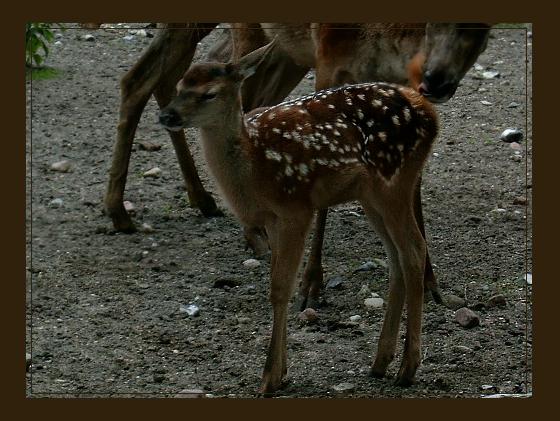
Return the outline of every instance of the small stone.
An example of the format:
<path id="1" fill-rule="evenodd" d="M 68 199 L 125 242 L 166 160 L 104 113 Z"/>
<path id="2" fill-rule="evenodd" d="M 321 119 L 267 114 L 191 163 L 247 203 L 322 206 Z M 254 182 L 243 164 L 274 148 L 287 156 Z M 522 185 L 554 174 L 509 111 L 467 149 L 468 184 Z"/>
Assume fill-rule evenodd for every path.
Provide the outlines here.
<path id="1" fill-rule="evenodd" d="M 516 142 L 518 143 L 523 140 L 523 134 L 521 130 L 509 128 L 505 130 L 504 130 L 500 136 L 500 139 L 505 142 L 509 143 Z"/>
<path id="2" fill-rule="evenodd" d="M 482 77 L 485 79 L 492 79 L 496 78 L 500 76 L 500 73 L 497 71 L 493 71 L 489 70 L 491 71 L 486 71 L 482 72 Z"/>
<path id="3" fill-rule="evenodd" d="M 70 161 L 66 160 L 63 160 L 58 162 L 54 163 L 50 166 L 50 169 L 54 171 L 66 173 L 67 172 L 71 169 L 71 165 Z"/>
<path id="4" fill-rule="evenodd" d="M 90 42 L 95 41 L 95 37 L 91 34 L 85 34 L 82 38 L 83 40 L 88 41 Z"/>
<path id="5" fill-rule="evenodd" d="M 133 214 L 135 213 L 135 207 L 133 203 L 129 201 L 125 201 L 124 200 L 123 205 L 125 209 L 128 213 Z"/>
<path id="6" fill-rule="evenodd" d="M 161 170 L 159 167 L 155 167 L 143 173 L 143 176 L 146 177 L 150 177 L 155 178 L 159 177 L 162 171 Z"/>
<path id="7" fill-rule="evenodd" d="M 311 80 L 315 78 L 315 74 L 312 72 L 310 72 L 305 76 L 307 80 L 308 79 Z"/>
<path id="8" fill-rule="evenodd" d="M 528 285 L 532 285 L 532 275 L 531 273 L 527 273 L 524 278 L 526 282 Z"/>
<path id="9" fill-rule="evenodd" d="M 531 31 L 528 31 L 527 33 L 527 37 L 530 39 L 532 39 L 532 37 L 533 35 Z"/>
<path id="10" fill-rule="evenodd" d="M 123 39 L 126 41 L 133 41 L 135 39 L 134 35 L 126 35 L 128 36 L 124 36 Z"/>
<path id="11" fill-rule="evenodd" d="M 364 305 L 369 309 L 378 309 L 383 307 L 383 299 L 378 297 L 372 297 L 364 300 Z"/>
<path id="12" fill-rule="evenodd" d="M 184 389 L 175 395 L 175 398 L 205 398 L 206 396 L 205 392 L 201 389 Z"/>
<path id="13" fill-rule="evenodd" d="M 358 296 L 362 298 L 370 297 L 371 296 L 371 292 L 368 286 L 366 285 L 362 285 L 362 286 L 358 293 Z"/>
<path id="14" fill-rule="evenodd" d="M 326 284 L 326 288 L 335 289 L 339 289 L 341 288 L 344 281 L 344 278 L 343 278 L 339 276 L 334 276 L 336 277 L 329 278 L 329 279 Z"/>
<path id="15" fill-rule="evenodd" d="M 354 316 L 350 316 L 349 320 L 352 322 L 359 322 L 361 320 L 361 316 L 359 315 L 352 315 Z"/>
<path id="16" fill-rule="evenodd" d="M 517 142 L 513 142 L 511 143 L 510 144 L 510 148 L 517 151 L 521 151 L 522 150 L 522 146 L 518 143 Z"/>
<path id="17" fill-rule="evenodd" d="M 305 322 L 312 323 L 317 321 L 318 319 L 318 315 L 316 311 L 312 308 L 306 308 L 306 309 L 299 313 L 298 318 L 299 316 L 299 319 Z"/>
<path id="18" fill-rule="evenodd" d="M 339 393 L 349 393 L 354 391 L 355 389 L 355 385 L 348 383 L 344 382 L 346 383 L 341 383 L 334 386 L 333 385 L 333 390 L 334 390 Z"/>
<path id="19" fill-rule="evenodd" d="M 448 308 L 452 309 L 453 310 L 457 310 L 461 308 L 466 306 L 466 301 L 462 298 L 456 295 L 450 294 L 445 298 L 445 302 Z"/>
<path id="20" fill-rule="evenodd" d="M 517 197 L 513 200 L 513 204 L 516 205 L 523 205 L 523 206 L 527 204 L 527 198 L 523 197 Z"/>
<path id="21" fill-rule="evenodd" d="M 141 37 L 147 37 L 147 31 L 143 29 L 141 29 L 137 31 L 136 34 L 137 35 Z"/>
<path id="22" fill-rule="evenodd" d="M 477 71 L 481 71 L 485 68 L 483 66 L 477 63 L 474 64 L 474 69 Z"/>
<path id="23" fill-rule="evenodd" d="M 472 349 L 466 346 L 458 345 L 456 345 L 452 348 L 454 352 L 465 354 L 470 353 L 473 351 Z"/>
<path id="24" fill-rule="evenodd" d="M 62 45 L 62 42 L 58 40 L 59 41 L 55 41 L 54 44 L 54 45 L 58 46 Z"/>
<path id="25" fill-rule="evenodd" d="M 463 307 L 456 311 L 455 316 L 455 320 L 463 327 L 467 328 L 471 328 L 480 325 L 480 319 L 478 315 L 471 310 L 465 307 Z"/>
<path id="26" fill-rule="evenodd" d="M 370 271 L 377 267 L 377 265 L 372 261 L 367 261 L 356 269 L 354 272 L 361 272 Z"/>
<path id="27" fill-rule="evenodd" d="M 198 306 L 194 304 L 191 304 L 187 305 L 180 305 L 180 312 L 183 312 L 190 316 L 197 316 L 200 314 L 200 310 Z"/>
<path id="28" fill-rule="evenodd" d="M 141 226 L 141 231 L 145 233 L 153 233 L 155 230 L 151 225 L 147 223 L 143 223 Z"/>
<path id="29" fill-rule="evenodd" d="M 513 101 L 506 107 L 509 108 L 515 108 L 519 107 L 519 104 L 517 102 Z"/>
<path id="30" fill-rule="evenodd" d="M 49 204 L 51 207 L 55 207 L 57 208 L 62 206 L 63 204 L 63 199 L 59 198 L 55 198 L 49 202 Z"/>
<path id="31" fill-rule="evenodd" d="M 488 301 L 487 306 L 490 307 L 505 307 L 507 303 L 507 301 L 504 295 L 498 294 L 489 298 Z"/>
<path id="32" fill-rule="evenodd" d="M 141 150 L 152 151 L 157 151 L 161 149 L 161 144 L 156 143 L 148 141 L 137 141 L 138 144 Z"/>
<path id="33" fill-rule="evenodd" d="M 489 390 L 493 390 L 497 391 L 497 388 L 495 386 L 491 385 L 481 385 L 481 387 L 480 388 L 485 391 Z"/>
<path id="34" fill-rule="evenodd" d="M 243 265 L 248 268 L 252 269 L 260 266 L 261 264 L 262 263 L 258 260 L 252 258 L 244 261 L 243 260 Z"/>
<path id="35" fill-rule="evenodd" d="M 30 366 L 31 368 L 32 358 L 30 353 L 26 353 L 26 371 L 29 371 Z"/>
<path id="36" fill-rule="evenodd" d="M 493 105 L 492 104 L 492 103 L 486 100 L 481 100 L 483 101 L 480 101 L 482 105 L 489 106 Z"/>

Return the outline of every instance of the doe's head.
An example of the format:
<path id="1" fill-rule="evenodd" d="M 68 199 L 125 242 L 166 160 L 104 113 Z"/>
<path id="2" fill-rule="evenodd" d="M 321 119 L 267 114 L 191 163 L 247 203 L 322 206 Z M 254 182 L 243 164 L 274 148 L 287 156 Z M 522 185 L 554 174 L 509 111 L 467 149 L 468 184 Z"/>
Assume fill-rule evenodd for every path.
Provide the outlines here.
<path id="1" fill-rule="evenodd" d="M 168 130 L 177 131 L 187 127 L 207 127 L 212 126 L 223 119 L 224 113 L 230 114 L 237 104 L 240 109 L 240 89 L 242 82 L 256 72 L 259 65 L 272 51 L 275 41 L 272 42 L 246 55 L 236 62 L 224 63 L 211 62 L 194 64 L 186 72 L 176 87 L 176 95 L 170 103 L 160 111 L 159 122 Z"/>

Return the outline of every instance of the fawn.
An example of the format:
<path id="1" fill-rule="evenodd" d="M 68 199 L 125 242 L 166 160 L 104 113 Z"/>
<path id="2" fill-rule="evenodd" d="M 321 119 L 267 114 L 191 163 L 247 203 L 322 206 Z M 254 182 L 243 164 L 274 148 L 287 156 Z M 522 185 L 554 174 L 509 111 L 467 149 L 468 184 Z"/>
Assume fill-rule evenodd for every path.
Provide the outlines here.
<path id="1" fill-rule="evenodd" d="M 355 199 L 360 202 L 370 222 L 384 243 L 390 262 L 390 282 L 388 302 L 375 360 L 370 374 L 382 378 L 394 356 L 403 306 L 406 298 L 407 312 L 407 328 L 403 360 L 395 383 L 405 386 L 412 382 L 421 358 L 421 324 L 423 304 L 423 281 L 426 245 L 413 213 L 413 193 L 438 131 L 437 116 L 431 104 L 413 89 L 386 83 L 365 83 L 324 90 L 243 116 L 240 90 L 243 80 L 253 74 L 260 63 L 274 48 L 274 41 L 231 63 L 207 63 L 191 65 L 177 85 L 177 96 L 160 113 L 160 123 L 169 130 L 180 130 L 186 127 L 200 127 L 203 153 L 229 207 L 246 227 L 265 227 L 272 253 L 270 299 L 273 309 L 273 328 L 261 386 L 262 394 L 278 390 L 287 371 L 287 311 L 314 211 Z"/>

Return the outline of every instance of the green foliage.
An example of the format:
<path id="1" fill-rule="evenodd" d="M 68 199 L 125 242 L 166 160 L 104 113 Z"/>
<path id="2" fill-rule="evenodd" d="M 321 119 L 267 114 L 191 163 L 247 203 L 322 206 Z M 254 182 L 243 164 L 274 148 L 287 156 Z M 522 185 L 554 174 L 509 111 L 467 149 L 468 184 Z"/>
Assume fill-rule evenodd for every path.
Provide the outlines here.
<path id="1" fill-rule="evenodd" d="M 40 67 L 49 53 L 48 44 L 54 40 L 54 35 L 51 29 L 51 23 L 38 23 L 28 22 L 26 25 L 26 36 L 25 40 L 26 56 L 26 67 Z"/>

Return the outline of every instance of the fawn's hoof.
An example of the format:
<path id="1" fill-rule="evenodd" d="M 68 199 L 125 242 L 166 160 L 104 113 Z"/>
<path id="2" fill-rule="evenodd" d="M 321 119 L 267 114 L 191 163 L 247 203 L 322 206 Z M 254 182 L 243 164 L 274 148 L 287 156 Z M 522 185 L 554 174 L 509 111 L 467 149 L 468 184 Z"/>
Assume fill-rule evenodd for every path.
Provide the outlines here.
<path id="1" fill-rule="evenodd" d="M 381 378 L 385 377 L 386 369 L 387 368 L 384 369 L 373 367 L 369 369 L 369 376 L 372 377 L 377 378 Z"/>
<path id="2" fill-rule="evenodd" d="M 394 386 L 404 387 L 408 387 L 414 384 L 414 378 L 411 378 L 406 376 L 402 376 L 398 375 L 394 383 L 396 385 Z"/>
<path id="3" fill-rule="evenodd" d="M 212 196 L 209 193 L 205 192 L 202 196 L 196 198 L 189 196 L 189 201 L 192 207 L 196 207 L 201 211 L 202 215 L 209 218 L 212 217 L 220 217 L 225 215 L 217 206 Z"/>
<path id="4" fill-rule="evenodd" d="M 319 299 L 318 297 L 314 297 L 307 295 L 302 295 L 298 298 L 297 305 L 298 311 L 303 311 L 308 308 L 311 308 L 315 310 L 319 308 Z"/>
<path id="5" fill-rule="evenodd" d="M 123 207 L 116 210 L 112 210 L 106 209 L 106 213 L 110 216 L 115 230 L 119 232 L 128 233 L 132 233 L 136 232 L 136 228 L 130 216 L 123 206 Z"/>

